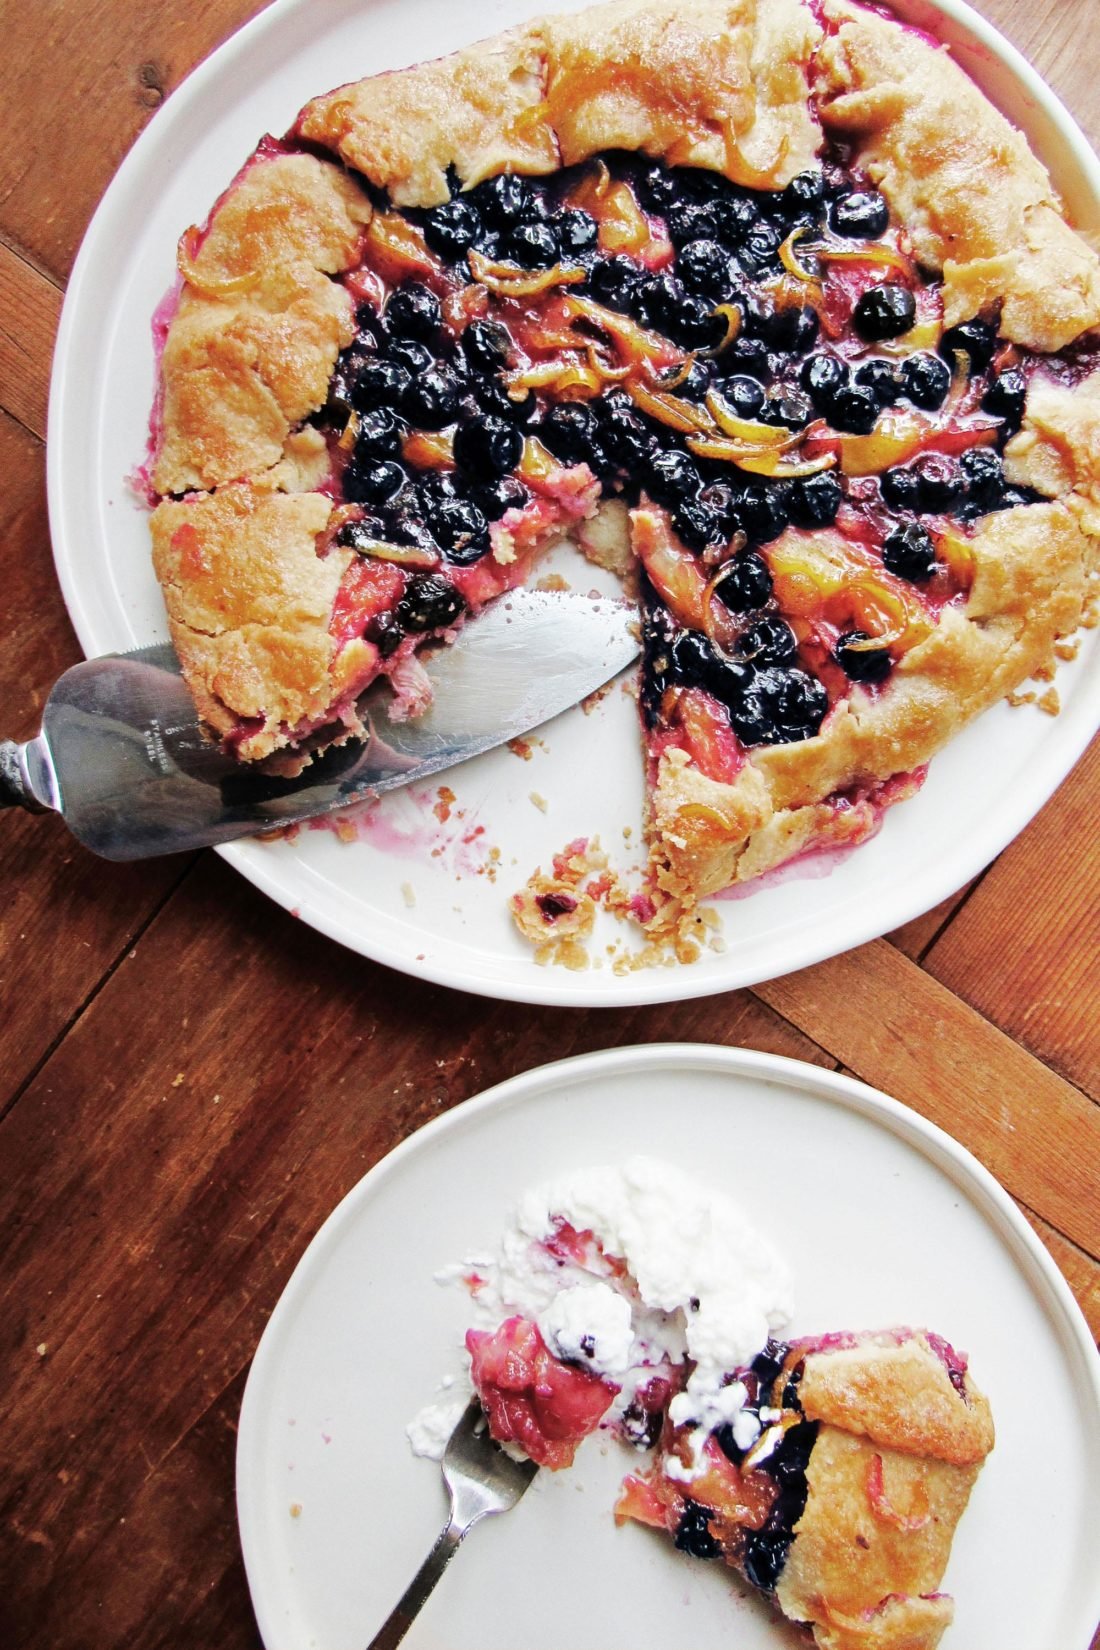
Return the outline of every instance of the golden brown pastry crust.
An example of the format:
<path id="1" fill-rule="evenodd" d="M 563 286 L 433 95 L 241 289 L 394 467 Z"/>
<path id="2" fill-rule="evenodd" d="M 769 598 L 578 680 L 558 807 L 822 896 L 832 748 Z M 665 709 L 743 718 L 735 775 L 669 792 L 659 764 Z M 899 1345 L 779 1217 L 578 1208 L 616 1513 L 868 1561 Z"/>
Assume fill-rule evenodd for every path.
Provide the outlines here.
<path id="1" fill-rule="evenodd" d="M 464 188 L 507 169 L 541 176 L 612 147 L 640 151 L 675 164 L 707 166 L 746 184 L 778 188 L 813 161 L 822 137 L 809 100 L 808 63 L 821 32 L 802 0 L 616 0 L 572 15 L 544 18 L 443 59 L 352 84 L 308 104 L 298 119 L 301 136 L 332 148 L 402 206 L 433 206 L 449 198 L 447 172 L 452 166 Z"/>
<path id="2" fill-rule="evenodd" d="M 777 188 L 812 162 L 822 140 L 811 85 L 827 128 L 850 136 L 928 265 L 943 269 L 949 322 L 1003 300 L 1003 331 L 1040 349 L 1054 349 L 1100 320 L 1100 265 L 1062 220 L 1048 177 L 1025 143 L 945 54 L 891 20 L 838 0 L 826 0 L 827 36 L 801 0 L 615 0 L 572 16 L 545 18 L 445 59 L 352 84 L 306 105 L 297 131 L 387 190 L 399 205 L 431 205 L 447 199 L 449 167 L 466 187 L 501 169 L 544 174 L 613 146 L 722 171 L 741 183 Z M 334 161 L 262 148 L 222 198 L 183 263 L 186 278 L 163 352 L 161 437 L 152 479 L 158 494 L 220 489 L 211 499 L 161 506 L 154 515 L 155 556 L 178 649 L 201 711 L 221 732 L 262 717 L 262 730 L 241 742 L 243 757 L 264 755 L 326 709 L 362 672 L 362 642 L 337 657 L 329 632 L 337 561 L 310 568 L 308 600 L 280 614 L 275 600 L 302 572 L 329 507 L 319 495 L 290 510 L 282 495 L 320 485 L 320 459 L 297 426 L 323 402 L 337 354 L 354 335 L 351 297 L 332 276 L 355 265 L 371 208 L 363 188 Z M 1009 474 L 1064 502 L 989 518 L 974 535 L 978 574 L 965 610 L 949 610 L 933 635 L 909 654 L 877 697 L 856 688 L 814 741 L 752 752 L 734 786 L 716 785 L 675 751 L 663 757 L 653 798 L 653 871 L 670 901 L 658 924 L 701 896 L 785 861 L 808 843 L 858 841 L 873 825 L 873 801 L 837 808 L 835 792 L 878 782 L 922 764 L 964 723 L 1047 661 L 1054 638 L 1075 627 L 1100 509 L 1095 390 L 1034 389 L 1025 426 L 1009 449 Z M 242 580 L 211 628 L 204 574 L 171 549 L 180 511 L 213 546 L 220 577 Z M 271 556 L 267 586 L 252 575 L 263 555 Z"/>
<path id="3" fill-rule="evenodd" d="M 159 494 L 179 494 L 261 474 L 280 460 L 289 432 L 324 401 L 337 354 L 354 336 L 353 304 L 347 291 L 329 277 L 355 264 L 362 231 L 372 212 L 365 193 L 338 167 L 307 155 L 256 156 L 219 202 L 195 256 L 181 258 L 186 277 L 163 350 L 161 436 L 153 468 L 153 485 Z"/>
<path id="4" fill-rule="evenodd" d="M 321 559 L 315 542 L 328 523 L 332 502 L 317 493 L 286 493 L 260 486 L 230 483 L 211 495 L 160 503 L 152 517 L 154 563 L 168 609 L 172 639 L 201 715 L 219 733 L 232 734 L 242 721 L 258 723 L 241 743 L 242 758 L 258 759 L 287 743 L 287 731 L 326 716 L 368 673 L 377 653 L 369 643 L 354 640 L 339 650 L 328 629 L 338 587 L 354 553 L 335 546 Z"/>
<path id="5" fill-rule="evenodd" d="M 974 579 L 965 607 L 947 607 L 930 635 L 901 658 L 886 685 L 875 694 L 856 685 L 827 718 L 819 735 L 804 742 L 753 749 L 732 785 L 710 780 L 675 750 L 662 757 L 653 798 L 651 864 L 660 887 L 671 897 L 657 922 L 670 923 L 683 905 L 784 862 L 811 840 L 841 844 L 865 834 L 866 816 L 826 801 L 847 788 L 870 787 L 925 764 L 958 730 L 1052 660 L 1054 642 L 1080 624 L 1087 572 L 1095 556 L 1096 541 L 1084 531 L 1079 512 L 1061 501 L 1018 507 L 983 518 L 973 533 Z M 832 532 L 815 534 L 817 548 L 827 554 Z"/>
<path id="6" fill-rule="evenodd" d="M 868 171 L 909 233 L 919 262 L 944 274 L 945 323 L 949 326 L 1001 302 L 1000 330 L 1009 340 L 1046 352 L 1058 350 L 1100 322 L 1100 259 L 1066 224 L 1049 177 L 1020 132 L 1000 114 L 945 50 L 895 21 L 842 0 L 825 0 L 824 14 L 833 31 L 815 59 L 815 88 L 825 128 L 856 138 L 856 162 Z"/>
<path id="7" fill-rule="evenodd" d="M 824 1650 L 933 1650 L 952 1617 L 951 1599 L 937 1593 L 950 1552 L 953 1535 L 983 1461 L 995 1442 L 988 1402 L 966 1376 L 964 1398 L 952 1384 L 944 1364 L 921 1334 L 897 1343 L 896 1336 L 870 1337 L 851 1348 L 808 1355 L 798 1390 L 805 1418 L 821 1423 L 807 1471 L 808 1499 L 776 1591 L 777 1603 L 790 1618 L 812 1624 L 815 1642 Z"/>

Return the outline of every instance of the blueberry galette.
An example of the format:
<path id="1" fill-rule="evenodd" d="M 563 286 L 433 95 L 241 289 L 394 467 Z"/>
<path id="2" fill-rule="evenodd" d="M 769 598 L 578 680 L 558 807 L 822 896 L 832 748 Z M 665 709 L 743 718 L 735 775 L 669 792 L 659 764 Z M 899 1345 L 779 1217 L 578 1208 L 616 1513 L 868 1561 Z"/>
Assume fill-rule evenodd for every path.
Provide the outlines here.
<path id="1" fill-rule="evenodd" d="M 878 11 L 836 0 L 619 0 L 602 8 L 538 21 L 440 61 L 354 83 L 309 103 L 286 138 L 265 140 L 179 254 L 181 288 L 164 332 L 150 481 L 155 562 L 187 681 L 207 722 L 246 761 L 355 735 L 357 696 L 383 672 L 409 715 L 425 703 L 417 649 L 520 580 L 551 541 L 571 532 L 588 556 L 637 581 L 645 643 L 640 697 L 649 787 L 650 886 L 635 911 L 655 935 L 675 931 L 700 898 L 815 848 L 860 842 L 957 729 L 1051 662 L 1055 642 L 1078 626 L 1100 529 L 1100 262 L 1067 225 L 1046 173 L 1022 139 L 936 43 Z M 528 901 L 520 923 L 538 941 L 558 918 Z"/>

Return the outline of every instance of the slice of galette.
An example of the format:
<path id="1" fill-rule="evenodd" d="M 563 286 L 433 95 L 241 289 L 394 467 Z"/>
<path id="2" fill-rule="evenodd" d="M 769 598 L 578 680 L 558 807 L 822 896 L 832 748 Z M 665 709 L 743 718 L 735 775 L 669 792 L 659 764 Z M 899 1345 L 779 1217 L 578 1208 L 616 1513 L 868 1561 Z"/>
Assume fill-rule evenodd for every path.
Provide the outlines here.
<path id="1" fill-rule="evenodd" d="M 673 1398 L 656 1459 L 649 1471 L 626 1478 L 615 1515 L 667 1530 L 678 1548 L 701 1559 L 722 1559 L 770 1598 L 785 1617 L 808 1628 L 821 1650 L 934 1650 L 953 1617 L 952 1600 L 940 1590 L 955 1530 L 994 1437 L 989 1405 L 968 1374 L 966 1359 L 929 1331 L 905 1330 L 861 1335 L 841 1334 L 767 1346 L 751 1365 L 730 1375 L 732 1420 L 710 1431 L 679 1421 Z"/>
<path id="2" fill-rule="evenodd" d="M 205 720 L 245 761 L 310 749 L 357 732 L 356 698 L 385 673 L 407 715 L 426 702 L 417 649 L 525 577 L 549 543 L 570 533 L 590 557 L 638 581 L 646 640 L 641 696 L 649 798 L 649 884 L 635 911 L 655 936 L 675 932 L 702 897 L 812 850 L 862 841 L 956 731 L 1053 659 L 1055 643 L 1079 624 L 1100 531 L 1100 261 L 1067 224 L 1046 173 L 1016 133 L 941 48 L 881 12 L 837 0 L 621 0 L 571 16 L 545 18 L 437 62 L 356 82 L 310 102 L 287 137 L 263 142 L 200 228 L 180 242 L 180 291 L 165 317 L 150 478 L 154 556 L 183 670 Z M 529 898 L 516 917 L 537 944 L 561 917 Z"/>

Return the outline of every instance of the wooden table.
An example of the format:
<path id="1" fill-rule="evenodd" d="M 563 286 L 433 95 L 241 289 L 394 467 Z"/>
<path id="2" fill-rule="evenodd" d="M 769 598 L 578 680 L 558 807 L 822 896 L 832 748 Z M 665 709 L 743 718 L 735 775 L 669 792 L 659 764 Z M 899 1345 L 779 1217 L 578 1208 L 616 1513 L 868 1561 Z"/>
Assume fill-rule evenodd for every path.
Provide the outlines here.
<path id="1" fill-rule="evenodd" d="M 154 1646 L 258 1646 L 237 1543 L 233 1495 L 234 1433 L 246 1368 L 268 1315 L 305 1244 L 338 1199 L 380 1157 L 417 1127 L 489 1084 L 547 1060 L 605 1046 L 674 1038 L 751 1046 L 850 1071 L 920 1111 L 964 1142 L 1010 1190 L 1066 1275 L 1095 1332 L 1100 1326 L 1100 1063 L 1095 966 L 1100 916 L 1100 865 L 1094 847 L 1100 776 L 1099 742 L 1029 828 L 982 876 L 937 910 L 863 949 L 757 989 L 660 1009 L 579 1012 L 501 1005 L 412 981 L 345 953 L 276 908 L 211 854 L 120 868 L 91 860 L 53 819 L 0 818 L 4 898 L 0 918 L 0 1226 L 5 1242 L 0 1330 L 4 1396 L 0 1644 L 49 1650 L 147 1650 Z M 4 598 L 0 690 L 4 734 L 31 736 L 48 686 L 80 654 L 53 575 L 43 489 L 48 368 L 63 289 L 83 230 L 112 173 L 146 120 L 195 63 L 260 7 L 252 0 L 41 0 L 33 6 L 4 5 L 0 108 L 0 460 Z M 1100 132 L 1100 91 L 1090 48 L 1095 0 L 980 0 L 985 10 L 1045 73 L 1096 141 Z"/>

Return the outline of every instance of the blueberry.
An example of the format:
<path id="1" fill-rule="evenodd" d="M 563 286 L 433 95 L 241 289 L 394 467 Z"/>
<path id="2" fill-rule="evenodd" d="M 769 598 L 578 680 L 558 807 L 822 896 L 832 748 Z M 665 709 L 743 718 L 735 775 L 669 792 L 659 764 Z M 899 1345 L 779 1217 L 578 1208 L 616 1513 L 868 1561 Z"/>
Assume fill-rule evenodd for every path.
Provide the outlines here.
<path id="1" fill-rule="evenodd" d="M 762 335 L 768 348 L 777 352 L 803 355 L 811 347 L 818 337 L 819 323 L 816 311 L 810 306 L 790 305 L 776 310 L 767 318 Z"/>
<path id="2" fill-rule="evenodd" d="M 507 473 L 515 468 L 523 454 L 523 437 L 516 427 L 499 418 L 487 416 L 478 420 L 460 424 L 454 435 L 453 448 L 456 465 L 478 480 L 489 480 Z"/>
<path id="3" fill-rule="evenodd" d="M 387 358 L 403 366 L 413 375 L 425 372 L 433 365 L 435 358 L 431 350 L 425 345 L 409 338 L 396 338 L 389 343 L 387 350 Z"/>
<path id="4" fill-rule="evenodd" d="M 918 512 L 921 507 L 920 498 L 921 489 L 919 479 L 911 468 L 898 468 L 887 469 L 881 478 L 881 489 L 884 500 L 892 509 L 906 509 Z"/>
<path id="5" fill-rule="evenodd" d="M 890 573 L 914 582 L 922 582 L 932 576 L 936 565 L 936 552 L 934 542 L 926 529 L 918 523 L 895 524 L 887 534 L 882 549 L 883 564 Z"/>
<path id="6" fill-rule="evenodd" d="M 669 236 L 678 248 L 698 238 L 718 239 L 722 237 L 723 215 L 720 205 L 714 202 L 706 203 L 683 199 L 674 201 L 664 213 Z"/>
<path id="7" fill-rule="evenodd" d="M 597 222 L 585 211 L 574 207 L 562 212 L 555 222 L 563 256 L 567 258 L 596 248 L 598 236 Z"/>
<path id="8" fill-rule="evenodd" d="M 624 256 L 617 255 L 598 262 L 589 275 L 587 284 L 593 295 L 599 302 L 616 309 L 626 311 L 630 300 L 641 278 L 641 273 L 636 265 Z"/>
<path id="9" fill-rule="evenodd" d="M 996 347 L 997 333 L 995 325 L 974 319 L 949 328 L 943 333 L 939 345 L 940 353 L 948 363 L 953 364 L 956 351 L 967 353 L 970 373 L 984 370 L 990 363 Z"/>
<path id="10" fill-rule="evenodd" d="M 390 297 L 384 313 L 388 330 L 393 337 L 407 337 L 427 342 L 434 340 L 441 325 L 441 311 L 439 301 L 429 288 L 418 282 L 407 282 L 398 287 Z"/>
<path id="11" fill-rule="evenodd" d="M 644 473 L 645 486 L 658 503 L 673 507 L 699 494 L 703 480 L 694 461 L 678 448 L 665 452 L 659 452 L 652 457 Z"/>
<path id="12" fill-rule="evenodd" d="M 509 509 L 523 509 L 531 497 L 527 489 L 515 476 L 505 475 L 494 481 L 475 487 L 471 492 L 471 498 L 489 522 L 498 521 Z"/>
<path id="13" fill-rule="evenodd" d="M 548 411 L 539 429 L 542 440 L 555 456 L 566 463 L 592 462 L 601 450 L 596 413 L 590 404 L 583 402 L 567 402 L 552 406 Z"/>
<path id="14" fill-rule="evenodd" d="M 408 482 L 407 473 L 400 464 L 389 460 L 380 462 L 369 461 L 362 467 L 354 463 L 345 471 L 344 484 L 345 495 L 350 501 L 375 505 L 382 505 L 394 498 Z"/>
<path id="15" fill-rule="evenodd" d="M 439 429 L 454 419 L 457 414 L 459 397 L 458 383 L 453 373 L 445 366 L 437 365 L 414 377 L 402 400 L 403 410 L 412 423 L 426 429 Z"/>
<path id="16" fill-rule="evenodd" d="M 338 545 L 350 548 L 362 554 L 368 552 L 373 542 L 384 538 L 385 530 L 382 521 L 376 516 L 368 515 L 359 520 L 344 523 L 336 533 L 335 541 Z"/>
<path id="17" fill-rule="evenodd" d="M 688 290 L 721 301 L 728 297 L 733 289 L 735 272 L 730 256 L 718 242 L 710 239 L 698 239 L 687 243 L 681 250 L 676 265 L 677 272 Z"/>
<path id="18" fill-rule="evenodd" d="M 945 454 L 932 452 L 921 455 L 911 467 L 919 482 L 919 509 L 923 512 L 937 512 L 949 509 L 962 498 L 964 487 L 958 466 Z"/>
<path id="19" fill-rule="evenodd" d="M 722 238 L 735 247 L 742 246 L 757 226 L 758 216 L 756 208 L 750 200 L 742 197 L 735 197 L 722 203 L 720 214 L 720 227 Z"/>
<path id="20" fill-rule="evenodd" d="M 728 541 L 741 527 L 737 504 L 737 497 L 732 487 L 725 482 L 715 482 L 704 488 L 700 496 L 701 501 L 712 513 L 719 527 L 723 540 Z"/>
<path id="21" fill-rule="evenodd" d="M 532 390 L 527 389 L 516 399 L 498 381 L 481 382 L 463 399 L 463 414 L 471 419 L 490 415 L 521 426 L 530 423 L 537 409 L 537 398 Z"/>
<path id="22" fill-rule="evenodd" d="M 864 339 L 873 342 L 900 336 L 910 330 L 914 322 L 916 311 L 915 297 L 908 288 L 894 283 L 885 282 L 870 288 L 861 295 L 853 310 L 853 322 L 857 331 Z"/>
<path id="23" fill-rule="evenodd" d="M 862 435 L 869 434 L 876 424 L 880 409 L 879 402 L 871 388 L 852 386 L 840 390 L 829 403 L 828 414 L 830 423 L 839 431 Z"/>
<path id="24" fill-rule="evenodd" d="M 881 236 L 888 226 L 889 214 L 886 202 L 882 195 L 875 191 L 857 191 L 840 198 L 831 204 L 829 215 L 830 226 L 836 234 L 848 238 L 875 239 Z"/>
<path id="25" fill-rule="evenodd" d="M 739 508 L 744 527 L 752 539 L 761 544 L 769 542 L 778 536 L 786 527 L 790 519 L 788 494 L 777 487 L 769 487 L 764 483 L 749 483 L 742 491 Z"/>
<path id="26" fill-rule="evenodd" d="M 477 372 L 494 373 L 507 366 L 511 358 L 512 345 L 509 333 L 503 325 L 493 321 L 475 320 L 470 323 L 462 334 L 461 347 L 467 361 Z"/>
<path id="27" fill-rule="evenodd" d="M 411 376 L 407 368 L 396 362 L 371 359 L 362 366 L 352 388 L 352 399 L 356 408 L 361 412 L 384 406 L 392 406 L 402 398 L 411 381 Z"/>
<path id="28" fill-rule="evenodd" d="M 365 638 L 376 646 L 383 657 L 390 657 L 400 645 L 403 638 L 403 632 L 395 613 L 391 609 L 372 616 L 364 632 Z"/>
<path id="29" fill-rule="evenodd" d="M 628 398 L 608 396 L 597 402 L 598 439 L 613 460 L 634 472 L 640 468 L 654 450 L 654 438 Z"/>
<path id="30" fill-rule="evenodd" d="M 828 708 L 828 696 L 822 684 L 806 672 L 794 666 L 783 667 L 769 666 L 758 673 L 752 690 L 761 696 L 765 708 L 784 742 L 809 738 L 817 735 Z"/>
<path id="31" fill-rule="evenodd" d="M 466 199 L 456 198 L 431 211 L 424 220 L 424 236 L 429 248 L 447 262 L 456 262 L 477 240 L 482 228 L 480 215 L 473 203 Z"/>
<path id="32" fill-rule="evenodd" d="M 824 199 L 824 181 L 822 173 L 816 170 L 809 170 L 796 175 L 786 186 L 781 195 L 781 208 L 788 217 L 796 217 L 805 214 L 816 214 Z"/>
<path id="33" fill-rule="evenodd" d="M 1025 407 L 1027 384 L 1024 374 L 1018 368 L 1008 368 L 995 378 L 986 391 L 982 401 L 983 410 L 1003 420 L 1010 429 L 1016 429 L 1022 421 Z"/>
<path id="34" fill-rule="evenodd" d="M 899 399 L 902 392 L 894 364 L 882 358 L 872 358 L 858 367 L 854 375 L 855 384 L 872 392 L 881 406 L 891 406 Z"/>
<path id="35" fill-rule="evenodd" d="M 420 633 L 445 627 L 453 623 L 465 609 L 464 599 L 449 580 L 441 575 L 431 574 L 411 577 L 395 611 L 396 617 L 407 632 Z"/>
<path id="36" fill-rule="evenodd" d="M 510 173 L 502 173 L 483 184 L 476 190 L 476 199 L 487 223 L 492 229 L 506 230 L 534 216 L 534 191 L 528 179 Z"/>
<path id="37" fill-rule="evenodd" d="M 702 687 L 721 702 L 731 707 L 740 703 L 745 690 L 753 679 L 754 672 L 749 666 L 724 658 L 706 637 L 696 631 L 682 631 L 675 636 L 668 651 L 669 665 L 674 678 L 685 685 Z"/>
<path id="38" fill-rule="evenodd" d="M 766 1592 L 774 1591 L 786 1562 L 792 1540 L 791 1534 L 785 1531 L 764 1530 L 747 1532 L 742 1563 L 746 1578 L 755 1586 Z"/>
<path id="39" fill-rule="evenodd" d="M 387 540 L 398 544 L 414 546 L 434 552 L 437 548 L 433 536 L 411 493 L 400 495 L 396 504 L 390 508 L 387 527 L 384 535 Z"/>
<path id="40" fill-rule="evenodd" d="M 759 273 L 775 259 L 782 238 L 778 229 L 766 220 L 760 220 L 745 237 L 741 247 L 743 259 L 750 265 L 756 265 Z"/>
<path id="41" fill-rule="evenodd" d="M 799 381 L 819 408 L 829 407 L 837 393 L 848 384 L 849 372 L 847 364 L 836 356 L 825 353 L 818 353 L 809 356 L 802 364 L 799 373 Z"/>
<path id="42" fill-rule="evenodd" d="M 639 179 L 637 189 L 639 199 L 642 206 L 658 214 L 663 214 L 672 204 L 676 198 L 679 190 L 679 185 L 673 174 L 661 164 L 657 163 L 648 168 Z"/>
<path id="43" fill-rule="evenodd" d="M 767 347 L 763 340 L 749 336 L 739 336 L 723 355 L 724 362 L 735 371 L 763 379 L 770 375 L 770 370 Z"/>
<path id="44" fill-rule="evenodd" d="M 739 374 L 726 379 L 722 385 L 722 396 L 734 409 L 738 416 L 751 420 L 757 420 L 766 400 L 764 388 L 757 379 Z"/>
<path id="45" fill-rule="evenodd" d="M 687 349 L 705 348 L 714 346 L 724 336 L 726 328 L 724 320 L 715 314 L 713 305 L 705 299 L 686 294 L 666 316 L 666 326 L 673 341 Z"/>
<path id="46" fill-rule="evenodd" d="M 356 440 L 356 459 L 361 454 L 376 458 L 389 457 L 398 454 L 405 425 L 387 408 L 381 407 L 363 413 L 359 419 Z"/>
<path id="47" fill-rule="evenodd" d="M 839 481 L 830 473 L 820 473 L 811 477 L 794 481 L 788 500 L 791 521 L 803 528 L 824 527 L 834 523 L 842 498 L 842 490 Z"/>
<path id="48" fill-rule="evenodd" d="M 756 552 L 744 551 L 734 558 L 724 576 L 715 588 L 715 593 L 728 609 L 735 612 L 746 612 L 759 610 L 772 595 L 772 578 L 766 562 Z"/>
<path id="49" fill-rule="evenodd" d="M 466 565 L 480 559 L 490 548 L 488 524 L 481 510 L 473 502 L 458 498 L 448 498 L 439 502 L 433 511 L 430 520 L 433 536 L 449 560 L 460 565 Z"/>
<path id="50" fill-rule="evenodd" d="M 710 1532 L 708 1522 L 709 1510 L 691 1499 L 687 1499 L 674 1536 L 675 1547 L 700 1559 L 710 1559 L 718 1556 L 720 1552 L 719 1544 Z"/>
<path id="51" fill-rule="evenodd" d="M 698 401 L 703 399 L 711 385 L 714 374 L 712 363 L 704 359 L 693 360 L 688 373 L 673 386 L 673 393 L 679 396 Z"/>
<path id="52" fill-rule="evenodd" d="M 505 244 L 508 257 L 525 267 L 537 269 L 547 268 L 559 261 L 560 251 L 556 235 L 550 225 L 539 223 L 521 223 L 509 235 Z"/>
<path id="53" fill-rule="evenodd" d="M 986 509 L 995 509 L 1004 493 L 1005 485 L 1003 463 L 999 455 L 990 447 L 976 447 L 963 452 L 960 461 L 960 467 L 965 483 L 968 498 Z"/>
<path id="54" fill-rule="evenodd" d="M 691 549 L 702 550 L 709 545 L 723 542 L 724 536 L 717 517 L 700 498 L 683 500 L 674 510 L 672 516 L 672 527 L 682 542 Z"/>
<path id="55" fill-rule="evenodd" d="M 902 392 L 913 404 L 927 410 L 936 410 L 942 405 L 950 386 L 951 374 L 942 360 L 929 352 L 922 351 L 906 358 L 900 366 L 899 377 Z"/>
<path id="56" fill-rule="evenodd" d="M 854 630 L 842 634 L 838 639 L 833 655 L 836 662 L 853 681 L 872 684 L 882 683 L 889 675 L 892 667 L 892 660 L 888 650 L 884 648 L 866 648 L 854 645 L 865 643 L 870 639 L 864 631 Z"/>
<path id="57" fill-rule="evenodd" d="M 813 406 L 808 396 L 796 387 L 780 386 L 768 396 L 759 416 L 762 422 L 791 429 L 803 428 L 813 416 Z"/>
<path id="58" fill-rule="evenodd" d="M 737 647 L 738 657 L 751 662 L 759 667 L 785 663 L 793 659 L 797 652 L 797 641 L 791 627 L 782 619 L 766 617 L 752 623 L 738 638 Z"/>

